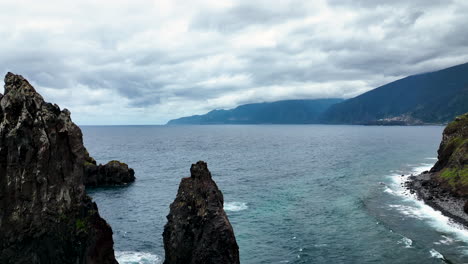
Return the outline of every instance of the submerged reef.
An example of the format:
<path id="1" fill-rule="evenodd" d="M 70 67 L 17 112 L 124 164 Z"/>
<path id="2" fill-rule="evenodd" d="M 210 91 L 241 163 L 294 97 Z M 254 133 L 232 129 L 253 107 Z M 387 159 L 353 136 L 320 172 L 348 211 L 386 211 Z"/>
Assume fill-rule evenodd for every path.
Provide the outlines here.
<path id="1" fill-rule="evenodd" d="M 7 264 L 29 263 L 112 264 L 117 263 L 114 256 L 112 230 L 105 220 L 100 217 L 97 206 L 85 193 L 84 178 L 85 149 L 80 128 L 72 122 L 69 111 L 65 109 L 61 110 L 56 104 L 47 103 L 26 79 L 19 75 L 8 73 L 5 78 L 5 90 L 3 95 L 0 94 L 0 263 Z"/>
<path id="2" fill-rule="evenodd" d="M 165 252 L 165 264 L 239 264 L 239 249 L 235 238 L 233 229 L 223 208 L 224 201 L 223 195 L 213 180 L 205 162 L 200 161 L 190 167 L 191 177 L 183 178 L 180 183 L 178 192 L 175 200 L 170 206 L 170 214 L 167 216 L 168 222 L 165 226 L 163 235 Z"/>

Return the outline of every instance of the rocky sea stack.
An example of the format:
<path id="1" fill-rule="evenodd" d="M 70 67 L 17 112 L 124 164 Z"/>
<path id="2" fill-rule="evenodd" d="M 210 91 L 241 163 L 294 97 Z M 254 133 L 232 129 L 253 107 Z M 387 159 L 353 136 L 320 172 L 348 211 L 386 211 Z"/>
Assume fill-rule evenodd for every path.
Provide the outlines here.
<path id="1" fill-rule="evenodd" d="M 92 158 L 86 150 L 85 156 L 84 171 L 84 183 L 86 187 L 116 186 L 121 186 L 126 185 L 135 181 L 135 173 L 133 169 L 129 168 L 127 164 L 119 161 L 113 160 L 104 165 L 101 164 L 97 165 L 96 161 Z"/>
<path id="2" fill-rule="evenodd" d="M 85 151 L 80 128 L 71 121 L 70 112 L 66 109 L 61 110 L 57 105 L 47 103 L 22 76 L 8 73 L 5 78 L 5 94 L 0 96 L 0 263 L 33 263 L 49 263 L 98 264 L 117 263 L 114 256 L 112 230 L 105 220 L 100 217 L 96 204 L 86 195 L 83 180 L 84 173 Z"/>
<path id="3" fill-rule="evenodd" d="M 167 217 L 168 221 L 163 232 L 165 254 L 165 264 L 230 264 L 239 263 L 239 253 L 237 244 L 232 227 L 223 208 L 224 199 L 222 194 L 213 180 L 205 162 L 200 161 L 190 167 L 191 177 L 183 178 L 179 186 L 177 197 L 170 207 L 170 212 Z"/>
<path id="4" fill-rule="evenodd" d="M 448 216 L 468 226 L 468 127 L 468 113 L 458 117 L 452 122 L 447 125 L 443 132 L 442 140 L 438 150 L 438 160 L 431 170 L 420 175 L 411 177 L 407 185 L 412 191 L 417 193 L 420 198 L 424 199 L 426 203 L 440 210 Z"/>

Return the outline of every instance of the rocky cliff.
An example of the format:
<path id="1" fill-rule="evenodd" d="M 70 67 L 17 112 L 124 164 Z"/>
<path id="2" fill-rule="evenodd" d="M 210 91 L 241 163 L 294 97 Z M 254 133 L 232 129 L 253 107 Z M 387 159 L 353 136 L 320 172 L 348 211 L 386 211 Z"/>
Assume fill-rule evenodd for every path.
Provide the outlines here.
<path id="1" fill-rule="evenodd" d="M 200 161 L 190 167 L 191 177 L 183 178 L 180 184 L 177 196 L 175 200 L 171 205 L 169 215 L 167 216 L 168 222 L 165 227 L 163 233 L 165 253 L 165 264 L 224 264 L 239 263 L 239 256 L 238 247 L 232 227 L 223 208 L 224 199 L 222 194 L 213 180 L 205 162 Z"/>
<path id="2" fill-rule="evenodd" d="M 8 73 L 5 78 L 5 88 L 4 95 L 0 97 L 0 263 L 74 263 L 102 264 L 117 263 L 114 257 L 112 231 L 109 225 L 99 215 L 97 207 L 86 194 L 83 181 L 85 150 L 83 144 L 81 130 L 71 120 L 69 111 L 44 101 L 42 97 L 22 76 Z"/>
<path id="3" fill-rule="evenodd" d="M 468 199 L 468 113 L 467 113 L 456 118 L 453 122 L 449 123 L 444 130 L 442 140 L 438 152 L 438 160 L 431 170 L 437 180 L 448 190 L 458 196 L 467 197 Z"/>
<path id="4" fill-rule="evenodd" d="M 128 165 L 119 161 L 113 160 L 104 165 L 101 164 L 97 165 L 96 161 L 92 158 L 86 150 L 85 154 L 84 171 L 84 183 L 86 187 L 113 186 L 120 186 L 128 184 L 135 181 L 134 170 L 128 167 Z"/>
<path id="5" fill-rule="evenodd" d="M 412 193 L 415 193 L 429 205 L 439 210 L 444 214 L 461 223 L 468 227 L 468 129 L 468 113 L 458 117 L 444 129 L 441 143 L 438 152 L 438 160 L 431 170 L 423 173 L 417 176 L 411 176 L 406 184 Z"/>

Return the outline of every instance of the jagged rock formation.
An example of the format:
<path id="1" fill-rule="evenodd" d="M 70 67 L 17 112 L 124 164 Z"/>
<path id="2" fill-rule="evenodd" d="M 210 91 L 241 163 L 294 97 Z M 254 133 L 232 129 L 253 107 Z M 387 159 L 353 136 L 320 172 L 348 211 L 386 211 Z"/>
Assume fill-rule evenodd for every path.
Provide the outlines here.
<path id="1" fill-rule="evenodd" d="M 42 263 L 101 264 L 116 263 L 113 248 L 112 230 L 105 220 L 100 217 L 96 206 L 86 194 L 83 180 L 85 149 L 83 145 L 81 130 L 70 120 L 70 112 L 66 109 L 61 110 L 58 106 L 46 102 L 22 76 L 8 73 L 5 78 L 5 93 L 0 98 L 0 263 L 8 264 L 29 263 L 35 264 Z"/>
<path id="2" fill-rule="evenodd" d="M 183 178 L 181 181 L 176 199 L 171 205 L 169 215 L 167 216 L 168 222 L 165 227 L 163 233 L 165 253 L 165 264 L 224 264 L 239 263 L 239 256 L 238 247 L 232 227 L 223 208 L 224 199 L 222 194 L 213 180 L 205 162 L 200 161 L 190 167 L 191 177 Z"/>
<path id="3" fill-rule="evenodd" d="M 125 185 L 135 181 L 134 170 L 124 163 L 115 160 L 111 161 L 104 165 L 101 164 L 97 165 L 96 161 L 92 158 L 86 150 L 84 168 L 84 183 L 86 187 L 110 186 L 114 186 Z"/>

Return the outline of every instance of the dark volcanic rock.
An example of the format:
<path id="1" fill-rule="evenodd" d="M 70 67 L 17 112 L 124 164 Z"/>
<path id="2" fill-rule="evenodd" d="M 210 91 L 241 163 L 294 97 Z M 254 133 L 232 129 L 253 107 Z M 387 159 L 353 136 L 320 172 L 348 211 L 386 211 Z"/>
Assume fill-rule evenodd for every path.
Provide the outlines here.
<path id="1" fill-rule="evenodd" d="M 104 264 L 117 263 L 114 257 L 112 231 L 109 225 L 99 215 L 96 204 L 86 195 L 83 180 L 85 149 L 83 145 L 81 130 L 70 120 L 70 113 L 67 109 L 62 110 L 56 105 L 46 103 L 30 84 L 21 76 L 8 73 L 5 78 L 5 93 L 0 98 L 0 263 L 30 263 L 34 264 L 43 263 Z"/>
<path id="2" fill-rule="evenodd" d="M 111 161 L 104 165 L 101 164 L 97 165 L 95 160 L 86 152 L 84 167 L 84 183 L 86 187 L 111 186 L 121 185 L 125 185 L 135 181 L 134 170 L 128 167 L 128 165 L 124 163 L 115 160 Z"/>
<path id="3" fill-rule="evenodd" d="M 446 191 L 455 194 L 455 195 L 468 198 L 468 113 L 456 118 L 453 122 L 449 123 L 444 130 L 442 140 L 438 152 L 438 160 L 431 171 L 434 175 L 434 180 L 438 181 Z"/>
<path id="4" fill-rule="evenodd" d="M 223 209 L 223 195 L 213 180 L 205 162 L 200 161 L 190 167 L 191 177 L 183 178 L 180 184 L 177 196 L 175 200 L 171 205 L 169 215 L 167 216 L 168 222 L 165 227 L 163 233 L 165 253 L 165 264 L 224 264 L 239 263 L 239 256 L 238 247 L 232 227 Z"/>
<path id="5" fill-rule="evenodd" d="M 458 117 L 444 129 L 442 140 L 438 152 L 438 160 L 431 170 L 415 177 L 409 177 L 409 181 L 406 184 L 410 191 L 415 193 L 428 204 L 458 222 L 468 226 L 468 204 L 467 200 L 468 196 L 468 113 Z"/>

